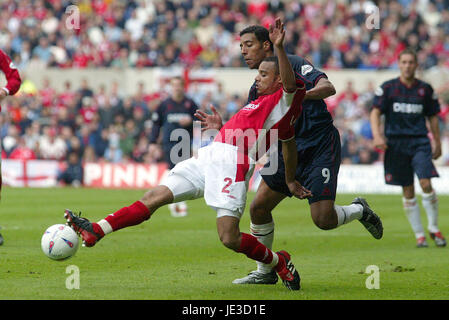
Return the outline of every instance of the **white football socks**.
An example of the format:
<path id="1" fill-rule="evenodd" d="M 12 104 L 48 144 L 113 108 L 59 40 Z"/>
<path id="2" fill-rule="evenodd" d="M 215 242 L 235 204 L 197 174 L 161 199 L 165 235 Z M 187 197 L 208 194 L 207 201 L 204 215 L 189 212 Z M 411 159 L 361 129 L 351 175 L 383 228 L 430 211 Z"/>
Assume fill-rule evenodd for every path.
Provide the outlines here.
<path id="1" fill-rule="evenodd" d="M 274 237 L 274 222 L 272 221 L 266 224 L 258 225 L 251 223 L 250 228 L 251 234 L 258 239 L 258 241 L 265 245 L 265 246 L 271 250 L 272 248 Z M 261 273 L 268 273 L 272 272 L 273 263 L 268 265 L 261 262 L 257 262 L 257 271 Z M 273 252 L 273 257 L 278 255 Z M 276 260 L 274 266 L 278 263 Z M 275 258 L 272 259 L 275 260 Z"/>
<path id="2" fill-rule="evenodd" d="M 405 213 L 414 232 L 417 239 L 425 236 L 424 230 L 422 224 L 420 214 L 420 209 L 416 199 L 416 196 L 415 198 L 409 199 L 403 198 L 403 205 Z"/>
<path id="3" fill-rule="evenodd" d="M 423 193 L 422 196 L 422 204 L 425 210 L 428 220 L 428 228 L 429 232 L 435 233 L 439 231 L 438 224 L 438 199 L 435 192 L 433 191 L 430 193 Z"/>
<path id="4" fill-rule="evenodd" d="M 337 227 L 350 222 L 356 219 L 360 220 L 362 218 L 363 214 L 363 206 L 359 204 L 353 204 L 346 206 L 342 206 L 334 205 L 335 210 L 337 214 L 338 222 Z"/>

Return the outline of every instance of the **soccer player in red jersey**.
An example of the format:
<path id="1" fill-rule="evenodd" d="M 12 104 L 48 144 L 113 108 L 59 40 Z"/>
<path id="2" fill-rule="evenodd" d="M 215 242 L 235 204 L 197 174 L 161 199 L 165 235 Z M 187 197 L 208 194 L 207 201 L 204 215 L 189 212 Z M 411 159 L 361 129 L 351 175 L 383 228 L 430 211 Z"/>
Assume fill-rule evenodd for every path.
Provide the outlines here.
<path id="1" fill-rule="evenodd" d="M 265 153 L 271 143 L 275 142 L 272 133 L 278 133 L 278 137 L 282 142 L 283 155 L 286 166 L 285 179 L 291 193 L 301 199 L 312 197 L 311 193 L 295 180 L 297 157 L 294 126 L 301 113 L 301 104 L 305 94 L 305 84 L 301 81 L 297 81 L 283 46 L 285 32 L 283 23 L 278 18 L 270 30 L 270 38 L 274 45 L 278 57 L 268 58 L 260 64 L 256 81 L 259 98 L 246 105 L 225 124 L 211 144 L 199 150 L 197 158 L 191 158 L 177 164 L 170 172 L 167 178 L 160 185 L 149 190 L 140 200 L 109 215 L 97 223 L 92 223 L 68 210 L 65 211 L 65 217 L 72 228 L 80 234 L 86 246 L 92 246 L 108 233 L 127 227 L 139 224 L 148 219 L 160 207 L 174 202 L 204 197 L 207 204 L 217 212 L 217 228 L 220 240 L 228 248 L 236 252 L 245 254 L 249 258 L 266 264 L 275 270 L 287 288 L 293 290 L 300 290 L 300 276 L 290 259 L 290 255 L 285 251 L 274 252 L 258 241 L 256 237 L 250 234 L 240 232 L 239 223 L 245 207 L 248 183 L 253 171 L 255 162 Z"/>
<path id="2" fill-rule="evenodd" d="M 0 88 L 0 109 L 1 107 L 1 103 L 4 98 L 9 95 L 13 95 L 19 90 L 21 83 L 21 79 L 18 71 L 16 67 L 9 56 L 4 52 L 0 49 L 0 69 L 4 74 L 8 83 L 4 87 Z M 1 157 L 0 160 L 0 199 L 1 197 L 1 188 L 2 184 L 1 167 Z M 0 233 L 0 246 L 5 241 Z M 1 151 L 1 143 L 0 145 L 0 153 Z"/>

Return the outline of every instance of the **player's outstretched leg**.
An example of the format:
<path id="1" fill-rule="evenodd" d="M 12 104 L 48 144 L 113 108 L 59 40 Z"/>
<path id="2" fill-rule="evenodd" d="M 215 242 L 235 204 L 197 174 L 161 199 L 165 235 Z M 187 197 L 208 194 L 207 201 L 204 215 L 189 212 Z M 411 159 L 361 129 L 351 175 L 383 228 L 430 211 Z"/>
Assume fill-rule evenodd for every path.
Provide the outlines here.
<path id="1" fill-rule="evenodd" d="M 104 237 L 104 233 L 99 225 L 95 223 L 91 223 L 88 219 L 79 217 L 82 214 L 76 214 L 67 208 L 64 213 L 64 218 L 67 220 L 67 224 L 79 235 L 80 235 L 83 241 L 83 246 L 91 247 L 95 245 L 100 239 Z"/>
<path id="2" fill-rule="evenodd" d="M 360 204 L 363 208 L 363 214 L 360 220 L 359 220 L 362 224 L 372 235 L 376 239 L 381 239 L 383 235 L 383 228 L 381 220 L 378 215 L 374 213 L 374 212 L 369 206 L 367 202 L 364 198 L 358 197 L 353 200 L 352 204 Z"/>
<path id="3" fill-rule="evenodd" d="M 71 210 L 66 210 L 64 214 L 68 225 L 80 235 L 83 241 L 83 245 L 87 247 L 92 247 L 102 238 L 107 234 L 121 229 L 139 224 L 149 219 L 152 214 L 160 207 L 169 203 L 173 202 L 173 194 L 167 187 L 161 185 L 147 191 L 141 200 L 134 202 L 131 206 L 124 207 L 113 213 L 96 223 L 91 222 L 87 219 L 75 214 Z"/>

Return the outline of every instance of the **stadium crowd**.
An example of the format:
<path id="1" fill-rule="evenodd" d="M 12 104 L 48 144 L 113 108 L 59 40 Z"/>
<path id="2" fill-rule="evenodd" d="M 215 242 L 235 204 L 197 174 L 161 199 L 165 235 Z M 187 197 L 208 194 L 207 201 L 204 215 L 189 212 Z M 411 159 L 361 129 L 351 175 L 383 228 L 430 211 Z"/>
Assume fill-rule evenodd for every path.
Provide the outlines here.
<path id="1" fill-rule="evenodd" d="M 179 64 L 188 66 L 195 65 L 206 67 L 240 67 L 245 65 L 239 54 L 238 32 L 249 24 L 262 24 L 266 26 L 273 22 L 275 16 L 280 16 L 285 22 L 288 36 L 286 44 L 287 51 L 307 58 L 317 67 L 337 69 L 346 68 L 368 69 L 391 68 L 396 66 L 397 54 L 408 45 L 419 52 L 419 62 L 424 69 L 443 63 L 449 64 L 449 4 L 447 0 L 424 0 L 376 1 L 377 5 L 372 0 L 328 0 L 303 3 L 298 1 L 220 0 L 155 1 L 151 0 L 81 0 L 77 1 L 59 0 L 5 0 L 0 2 L 0 47 L 10 55 L 19 67 L 35 64 L 54 67 L 147 67 Z M 73 2 L 79 10 L 79 29 L 74 30 L 66 26 L 71 20 L 71 10 L 65 11 Z"/>
<path id="2" fill-rule="evenodd" d="M 307 58 L 317 67 L 325 70 L 346 68 L 365 69 L 396 68 L 397 54 L 407 46 L 417 49 L 420 66 L 425 69 L 437 66 L 449 69 L 449 0 L 422 0 L 377 1 L 377 7 L 370 1 L 331 0 L 307 3 L 274 1 L 200 0 L 182 1 L 155 1 L 145 0 L 125 1 L 5 0 L 0 3 L 0 47 L 12 57 L 20 71 L 34 65 L 60 68 L 133 67 L 138 68 L 179 65 L 187 67 L 246 67 L 239 50 L 238 31 L 250 24 L 270 24 L 277 15 L 287 22 L 287 51 Z M 148 93 L 142 83 L 136 94 L 125 95 L 117 82 L 110 88 L 102 87 L 94 91 L 87 78 L 79 84 L 66 81 L 63 91 L 56 91 L 47 77 L 42 84 L 36 84 L 25 78 L 19 94 L 4 101 L 0 115 L 0 133 L 3 149 L 1 157 L 15 159 L 58 159 L 75 165 L 81 161 L 95 161 L 156 163 L 162 161 L 162 149 L 149 143 L 153 114 L 167 92 Z M 372 149 L 370 124 L 368 116 L 375 87 L 371 85 L 363 92 L 355 92 L 350 81 L 345 90 L 326 100 L 341 133 L 343 163 L 368 164 L 381 160 L 382 155 Z M 191 93 L 191 97 L 204 111 L 212 102 L 226 119 L 246 103 L 246 96 L 218 91 L 213 95 L 209 93 L 198 95 Z M 68 16 L 65 9 L 74 2 L 80 13 L 80 30 L 70 30 L 65 26 Z M 448 99 L 442 96 L 440 100 L 442 107 L 441 124 L 449 123 Z M 377 11 L 382 28 L 376 29 L 375 15 Z M 369 16 L 374 17 L 373 25 L 365 23 Z"/>

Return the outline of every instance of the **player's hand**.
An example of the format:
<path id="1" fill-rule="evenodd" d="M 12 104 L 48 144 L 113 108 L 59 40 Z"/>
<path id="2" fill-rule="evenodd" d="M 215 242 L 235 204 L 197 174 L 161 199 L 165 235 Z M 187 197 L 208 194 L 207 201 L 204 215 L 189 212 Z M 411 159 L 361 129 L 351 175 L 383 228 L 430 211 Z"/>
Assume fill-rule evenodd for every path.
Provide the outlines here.
<path id="1" fill-rule="evenodd" d="M 373 144 L 375 148 L 382 150 L 386 150 L 388 147 L 386 143 L 386 141 L 383 137 L 379 136 L 380 137 L 374 137 L 373 140 Z"/>
<path id="2" fill-rule="evenodd" d="M 303 186 L 297 181 L 295 179 L 295 181 L 288 183 L 287 184 L 288 187 L 290 192 L 292 193 L 292 195 L 300 199 L 304 199 L 312 197 L 313 195 L 310 190 L 307 189 Z"/>
<path id="3" fill-rule="evenodd" d="M 436 160 L 437 159 L 442 155 L 442 152 L 441 143 L 436 143 L 434 147 L 434 149 L 432 153 L 432 159 Z"/>
<path id="4" fill-rule="evenodd" d="M 198 109 L 194 115 L 200 122 L 201 124 L 201 130 L 202 132 L 210 129 L 215 130 L 220 130 L 222 126 L 222 119 L 219 113 L 218 113 L 213 105 L 211 105 L 210 108 L 213 114 L 208 114 Z"/>
<path id="5" fill-rule="evenodd" d="M 275 21 L 274 26 L 271 24 L 269 28 L 269 37 L 274 46 L 278 47 L 282 47 L 285 36 L 285 32 L 284 25 L 278 17 Z"/>

